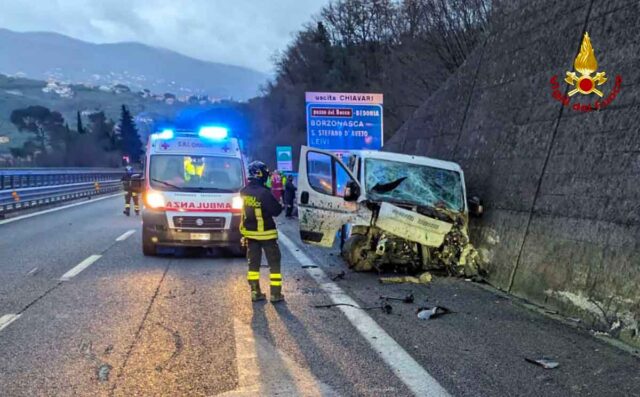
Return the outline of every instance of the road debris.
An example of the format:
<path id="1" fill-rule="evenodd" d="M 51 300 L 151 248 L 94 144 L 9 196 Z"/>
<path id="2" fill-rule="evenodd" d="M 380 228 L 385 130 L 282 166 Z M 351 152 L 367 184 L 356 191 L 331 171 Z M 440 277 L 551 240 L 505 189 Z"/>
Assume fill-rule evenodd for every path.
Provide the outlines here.
<path id="1" fill-rule="evenodd" d="M 344 271 L 341 271 L 341 272 L 337 274 L 332 277 L 331 278 L 332 281 L 337 281 L 338 279 L 343 280 L 345 278 L 346 274 Z"/>
<path id="2" fill-rule="evenodd" d="M 318 268 L 318 266 L 316 265 L 302 265 L 302 269 L 307 269 Z"/>
<path id="3" fill-rule="evenodd" d="M 420 284 L 429 284 L 432 280 L 432 275 L 428 272 L 424 272 L 417 277 L 413 276 L 404 276 L 382 277 L 379 278 L 379 282 L 383 284 L 411 283 Z"/>
<path id="4" fill-rule="evenodd" d="M 380 299 L 387 300 L 392 300 L 401 301 L 404 303 L 409 303 L 407 304 L 414 303 L 415 299 L 413 294 L 411 293 L 402 298 L 386 296 L 380 296 Z"/>
<path id="5" fill-rule="evenodd" d="M 393 311 L 393 307 L 388 303 L 384 303 L 378 306 L 362 307 L 346 303 L 334 303 L 330 304 L 313 305 L 314 308 L 329 308 L 339 306 L 347 306 L 367 311 L 367 310 L 371 310 L 380 309 L 385 313 L 390 315 Z"/>
<path id="6" fill-rule="evenodd" d="M 447 314 L 454 313 L 450 309 L 443 307 L 439 306 L 435 306 L 431 308 L 427 307 L 421 307 L 416 310 L 417 317 L 422 320 L 428 320 L 434 318 Z"/>
<path id="7" fill-rule="evenodd" d="M 98 368 L 97 373 L 98 380 L 102 382 L 105 382 L 109 380 L 109 374 L 113 367 L 111 365 L 107 364 L 103 364 Z"/>
<path id="8" fill-rule="evenodd" d="M 552 369 L 556 368 L 560 365 L 557 361 L 547 358 L 544 357 L 539 359 L 535 359 L 527 358 L 525 356 L 525 361 L 538 365 L 546 369 Z"/>

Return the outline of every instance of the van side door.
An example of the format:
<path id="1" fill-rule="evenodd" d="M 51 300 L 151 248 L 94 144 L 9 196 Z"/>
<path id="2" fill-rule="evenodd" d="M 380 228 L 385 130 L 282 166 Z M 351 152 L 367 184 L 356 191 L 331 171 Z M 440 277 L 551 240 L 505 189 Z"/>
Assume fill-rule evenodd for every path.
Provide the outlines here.
<path id="1" fill-rule="evenodd" d="M 357 201 L 360 197 L 360 186 L 355 177 L 336 155 L 330 152 L 305 146 L 301 147 L 298 182 L 298 206 L 300 235 L 303 242 L 326 247 L 332 247 L 337 231 L 345 224 L 350 223 L 355 216 L 357 209 Z"/>

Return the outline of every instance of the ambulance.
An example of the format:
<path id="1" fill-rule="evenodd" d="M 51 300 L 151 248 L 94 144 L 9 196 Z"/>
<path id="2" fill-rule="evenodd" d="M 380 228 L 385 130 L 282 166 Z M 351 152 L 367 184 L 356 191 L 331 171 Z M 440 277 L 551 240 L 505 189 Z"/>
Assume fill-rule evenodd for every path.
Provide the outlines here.
<path id="1" fill-rule="evenodd" d="M 158 246 L 171 247 L 226 247 L 239 256 L 243 254 L 239 229 L 243 202 L 239 193 L 245 184 L 245 163 L 238 140 L 229 136 L 229 130 L 220 126 L 205 126 L 196 131 L 166 129 L 149 137 L 145 159 L 145 183 L 142 234 L 142 251 L 145 256 L 156 255 Z"/>

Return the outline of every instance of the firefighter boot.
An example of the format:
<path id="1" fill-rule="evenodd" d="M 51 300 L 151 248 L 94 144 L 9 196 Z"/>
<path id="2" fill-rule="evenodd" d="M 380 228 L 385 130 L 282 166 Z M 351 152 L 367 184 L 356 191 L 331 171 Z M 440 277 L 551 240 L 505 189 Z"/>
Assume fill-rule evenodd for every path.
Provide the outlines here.
<path id="1" fill-rule="evenodd" d="M 123 210 L 123 214 L 127 215 L 125 216 L 130 216 L 130 210 L 129 208 L 125 208 L 125 210 Z"/>
<path id="2" fill-rule="evenodd" d="M 277 261 L 278 266 L 270 272 L 270 301 L 273 303 L 279 302 L 284 300 L 284 296 L 281 292 L 282 284 L 282 275 L 279 271 L 279 257 Z"/>
<path id="3" fill-rule="evenodd" d="M 272 303 L 276 303 L 281 302 L 285 300 L 284 296 L 281 292 L 281 286 L 271 286 L 270 291 L 270 302 Z"/>
<path id="4" fill-rule="evenodd" d="M 259 283 L 258 281 L 252 281 L 251 283 L 250 281 L 251 291 L 251 298 L 252 302 L 256 302 L 261 301 L 266 299 L 266 298 L 265 294 L 261 292 L 260 288 Z"/>

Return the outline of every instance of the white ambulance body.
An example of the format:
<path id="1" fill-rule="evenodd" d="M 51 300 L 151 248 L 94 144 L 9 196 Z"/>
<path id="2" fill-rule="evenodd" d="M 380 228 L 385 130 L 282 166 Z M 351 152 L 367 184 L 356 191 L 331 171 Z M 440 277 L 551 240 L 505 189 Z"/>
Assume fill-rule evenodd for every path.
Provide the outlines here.
<path id="1" fill-rule="evenodd" d="M 142 246 L 144 255 L 155 255 L 157 246 L 182 247 L 227 247 L 239 255 L 243 252 L 239 230 L 242 202 L 239 192 L 245 185 L 245 165 L 238 140 L 228 136 L 228 131 L 223 127 L 204 127 L 197 131 L 181 131 L 165 130 L 149 137 L 146 154 Z"/>

